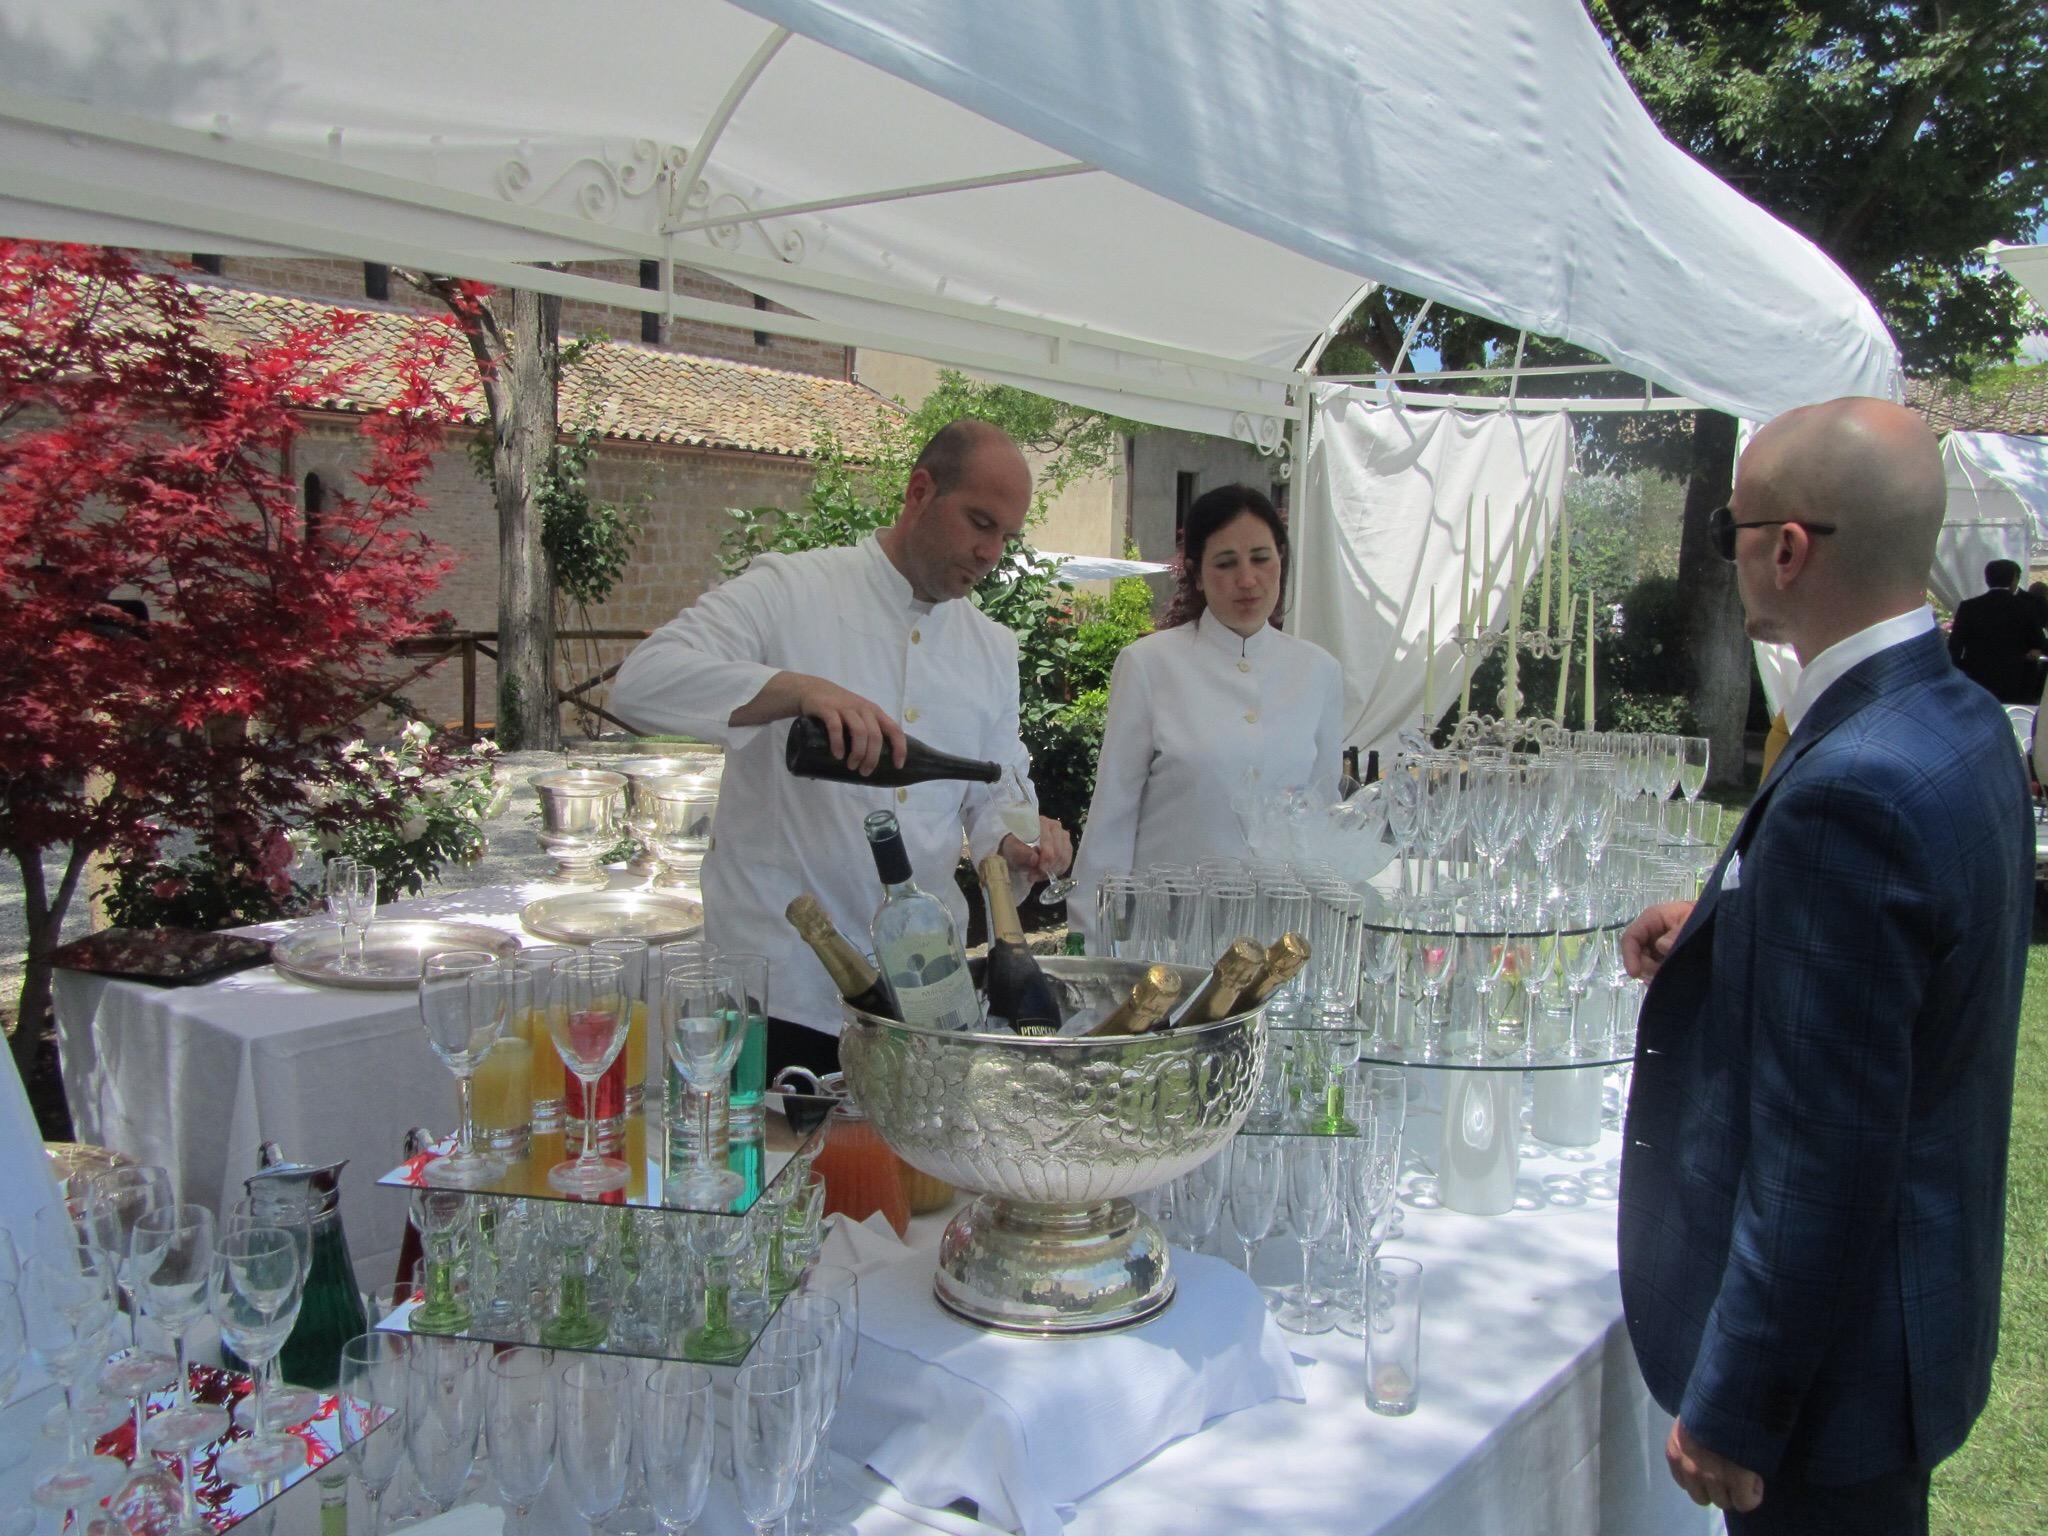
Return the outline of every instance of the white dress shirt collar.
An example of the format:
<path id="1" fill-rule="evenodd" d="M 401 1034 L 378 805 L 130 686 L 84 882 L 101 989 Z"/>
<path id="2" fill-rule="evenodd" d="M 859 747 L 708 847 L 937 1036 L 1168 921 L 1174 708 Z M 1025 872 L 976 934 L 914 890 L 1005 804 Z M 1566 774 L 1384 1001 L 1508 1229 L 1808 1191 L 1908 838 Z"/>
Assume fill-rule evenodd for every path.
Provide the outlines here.
<path id="1" fill-rule="evenodd" d="M 1257 660 L 1270 650 L 1278 632 L 1268 622 L 1250 637 L 1242 636 L 1206 611 L 1194 621 L 1198 639 L 1233 659 Z"/>
<path id="2" fill-rule="evenodd" d="M 1825 691 L 1861 662 L 1889 648 L 1933 630 L 1937 626 L 1931 607 L 1924 605 L 1876 623 L 1829 646 L 1802 669 L 1784 710 L 1788 733 L 1797 731 L 1801 722 Z"/>

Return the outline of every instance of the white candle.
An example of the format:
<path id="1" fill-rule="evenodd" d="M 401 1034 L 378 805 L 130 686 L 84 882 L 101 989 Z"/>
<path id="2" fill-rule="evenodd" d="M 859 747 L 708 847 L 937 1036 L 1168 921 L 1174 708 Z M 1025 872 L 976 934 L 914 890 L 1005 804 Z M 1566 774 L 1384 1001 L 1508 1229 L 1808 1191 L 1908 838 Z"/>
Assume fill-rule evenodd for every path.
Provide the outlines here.
<path id="1" fill-rule="evenodd" d="M 1560 611 L 1563 645 L 1558 674 L 1557 696 L 1553 716 L 1560 724 L 1564 724 L 1573 641 L 1573 621 L 1575 617 L 1575 594 L 1565 594 L 1565 604 Z"/>
<path id="2" fill-rule="evenodd" d="M 1436 617 L 1436 593 L 1433 585 L 1428 596 L 1428 624 L 1425 640 L 1425 673 L 1423 687 L 1423 713 L 1426 726 L 1433 726 L 1435 718 L 1431 708 L 1434 694 L 1434 673 Z"/>
<path id="3" fill-rule="evenodd" d="M 1479 628 L 1485 628 L 1489 625 L 1494 578 L 1496 574 L 1491 529 L 1490 496 L 1484 502 L 1482 546 L 1482 572 L 1477 600 Z"/>
<path id="4" fill-rule="evenodd" d="M 1584 729 L 1590 732 L 1595 729 L 1595 690 L 1594 686 L 1595 666 L 1595 611 L 1596 603 L 1594 595 L 1589 589 L 1587 625 L 1584 665 Z"/>
<path id="5" fill-rule="evenodd" d="M 1538 633 L 1544 635 L 1550 634 L 1550 602 L 1552 567 L 1552 547 L 1546 538 L 1542 567 L 1542 582 L 1539 606 Z M 1548 533 L 1548 521 L 1545 508 L 1539 503 L 1537 507 L 1537 535 L 1542 536 Z"/>
<path id="6" fill-rule="evenodd" d="M 1465 519 L 1463 564 L 1461 572 L 1460 590 L 1459 628 L 1461 633 L 1468 629 L 1470 623 L 1469 600 L 1471 584 L 1472 506 L 1469 496 Z"/>
<path id="7" fill-rule="evenodd" d="M 1560 573 L 1559 596 L 1561 606 L 1570 587 L 1571 537 L 1571 524 L 1568 504 L 1565 505 L 1561 520 L 1562 529 L 1560 539 L 1562 546 Z M 1569 643 L 1572 636 L 1573 625 L 1568 619 L 1564 624 L 1563 638 Z"/>
<path id="8" fill-rule="evenodd" d="M 1525 547 L 1518 538 L 1514 545 L 1514 557 L 1509 594 L 1509 620 L 1504 697 L 1504 718 L 1513 719 L 1518 717 L 1519 630 L 1525 575 Z"/>

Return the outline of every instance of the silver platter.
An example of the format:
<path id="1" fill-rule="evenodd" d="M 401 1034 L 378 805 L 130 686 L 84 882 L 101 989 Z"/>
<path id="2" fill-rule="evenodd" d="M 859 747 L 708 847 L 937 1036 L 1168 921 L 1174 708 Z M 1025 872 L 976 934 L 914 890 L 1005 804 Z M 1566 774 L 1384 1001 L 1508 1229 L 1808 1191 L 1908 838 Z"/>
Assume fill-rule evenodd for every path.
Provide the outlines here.
<path id="1" fill-rule="evenodd" d="M 351 930 L 345 944 L 339 926 L 324 925 L 305 928 L 274 942 L 270 961 L 279 972 L 310 984 L 360 990 L 412 990 L 419 984 L 422 956 L 452 950 L 485 950 L 503 957 L 519 950 L 518 938 L 495 928 L 475 924 L 430 920 L 377 920 L 368 925 L 364 938 L 361 969 L 356 968 L 356 936 Z"/>
<path id="2" fill-rule="evenodd" d="M 701 903 L 689 898 L 652 891 L 628 889 L 609 889 L 552 896 L 531 902 L 520 910 L 521 924 L 530 932 L 543 938 L 577 945 L 608 938 L 639 938 L 656 944 L 690 937 L 701 929 L 703 917 Z"/>

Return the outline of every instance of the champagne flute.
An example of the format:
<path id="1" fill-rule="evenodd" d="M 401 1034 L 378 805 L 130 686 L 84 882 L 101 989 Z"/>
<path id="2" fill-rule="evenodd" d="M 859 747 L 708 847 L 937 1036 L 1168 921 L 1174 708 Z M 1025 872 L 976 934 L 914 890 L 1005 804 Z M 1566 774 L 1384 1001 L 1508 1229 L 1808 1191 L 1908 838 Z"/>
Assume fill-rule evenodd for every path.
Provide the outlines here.
<path id="1" fill-rule="evenodd" d="M 860 1332 L 860 1309 L 857 1273 L 842 1265 L 823 1263 L 811 1266 L 804 1275 L 798 1290 L 805 1295 L 825 1295 L 837 1303 L 843 1322 L 838 1395 L 843 1401 L 857 1363 Z M 852 1489 L 841 1490 L 834 1472 L 829 1446 L 818 1453 L 814 1486 L 810 1492 L 810 1508 L 822 1516 L 837 1516 L 853 1506 Z M 1214 1167 L 1221 1160 L 1213 1158 L 1207 1167 Z"/>
<path id="2" fill-rule="evenodd" d="M 626 1362 L 585 1356 L 568 1365 L 561 1374 L 558 1404 L 558 1460 L 564 1485 L 571 1502 L 596 1535 L 600 1522 L 609 1518 L 625 1499 L 634 1435 L 634 1414 L 625 1397 L 630 1374 Z"/>
<path id="3" fill-rule="evenodd" d="M 215 1268 L 208 1302 L 225 1344 L 250 1365 L 252 1377 L 253 1432 L 250 1438 L 233 1443 L 221 1453 L 218 1464 L 223 1473 L 245 1482 L 269 1481 L 303 1458 L 303 1449 L 288 1436 L 270 1429 L 264 1370 L 282 1347 L 298 1317 L 305 1278 L 304 1257 L 293 1234 L 279 1227 L 249 1226 L 223 1235 L 219 1247 L 220 1262 Z"/>
<path id="4" fill-rule="evenodd" d="M 733 1459 L 739 1506 L 756 1536 L 768 1536 L 788 1512 L 795 1495 L 797 1473 L 803 1450 L 804 1420 L 799 1372 L 790 1366 L 763 1361 L 741 1369 L 734 1383 Z"/>
<path id="5" fill-rule="evenodd" d="M 340 926 L 342 946 L 346 948 L 350 930 L 354 923 L 354 908 L 358 861 L 353 857 L 336 855 L 327 861 L 323 874 L 323 897 L 327 914 Z M 355 970 L 357 962 L 345 953 L 337 960 L 337 970 L 345 973 Z"/>
<path id="6" fill-rule="evenodd" d="M 1301 1253 L 1301 1281 L 1276 1310 L 1275 1320 L 1284 1330 L 1304 1334 L 1320 1334 L 1334 1326 L 1326 1308 L 1315 1295 L 1311 1278 L 1312 1250 L 1327 1234 L 1339 1204 L 1339 1158 L 1346 1138 L 1307 1136 L 1286 1138 L 1285 1170 L 1290 1218 Z"/>
<path id="7" fill-rule="evenodd" d="M 489 1362 L 485 1433 L 489 1464 L 500 1495 L 513 1508 L 515 1524 L 523 1526 L 530 1510 L 547 1485 L 554 1465 L 557 1435 L 556 1373 L 553 1353 L 543 1348 L 520 1346 L 500 1351 Z"/>
<path id="8" fill-rule="evenodd" d="M 465 1340 L 419 1337 L 406 1354 L 407 1413 L 404 1434 L 406 1450 L 420 1488 L 439 1513 L 448 1511 L 458 1501 L 475 1462 L 484 1411 L 484 1394 L 475 1378 L 482 1347 Z"/>
<path id="9" fill-rule="evenodd" d="M 712 1163 L 710 1130 L 716 1100 L 727 1092 L 729 1076 L 745 1038 L 747 1011 L 730 973 L 715 966 L 708 969 L 681 969 L 669 972 L 663 983 L 663 1035 L 667 1054 L 699 1098 L 700 1124 L 694 1166 L 670 1195 L 683 1205 L 700 1210 L 721 1210 L 745 1192 L 742 1176 Z"/>
<path id="10" fill-rule="evenodd" d="M 1278 1138 L 1240 1133 L 1231 1141 L 1228 1206 L 1232 1228 L 1242 1246 L 1244 1273 L 1252 1279 L 1256 1246 L 1270 1235 L 1277 1213 L 1284 1175 Z"/>
<path id="11" fill-rule="evenodd" d="M 376 869 L 369 861 L 358 859 L 349 890 L 349 911 L 356 930 L 357 941 L 355 970 L 359 973 L 365 970 L 365 945 L 368 927 L 373 921 L 379 904 L 378 877 Z"/>
<path id="12" fill-rule="evenodd" d="M 405 1334 L 378 1331 L 354 1337 L 343 1345 L 337 1393 L 337 1421 L 340 1439 L 351 1464 L 364 1488 L 370 1516 L 369 1536 L 381 1536 L 383 1525 L 381 1502 L 398 1469 L 406 1444 L 404 1430 L 408 1397 L 407 1354 L 420 1342 Z"/>
<path id="13" fill-rule="evenodd" d="M 710 1373 L 701 1366 L 672 1362 L 658 1366 L 646 1377 L 646 1398 L 639 1439 L 640 1467 L 652 1508 L 666 1536 L 682 1536 L 701 1515 L 710 1484 L 716 1428 L 716 1409 Z"/>
<path id="14" fill-rule="evenodd" d="M 1036 800 L 1024 783 L 1019 771 L 1013 764 L 1006 772 L 996 796 L 996 807 L 1004 829 L 1028 847 L 1037 848 L 1042 835 L 1041 815 Z M 1075 882 L 1067 876 L 1053 875 L 1048 877 L 1036 898 L 1041 905 L 1054 906 L 1064 901 L 1073 888 Z"/>
<path id="15" fill-rule="evenodd" d="M 1695 827 L 1699 796 L 1703 789 L 1709 771 L 1710 753 L 1710 739 L 1703 737 L 1679 737 L 1678 742 L 1679 757 L 1678 784 L 1687 804 L 1687 842 L 1699 842 L 1700 838 Z"/>
<path id="16" fill-rule="evenodd" d="M 428 1163 L 423 1175 L 428 1183 L 469 1189 L 491 1181 L 502 1169 L 496 1159 L 479 1153 L 473 1143 L 473 1078 L 478 1064 L 490 1050 L 504 1027 L 507 1002 L 505 991 L 490 984 L 500 964 L 494 954 L 481 950 L 455 950 L 423 955 L 417 993 L 420 1018 L 431 1048 L 458 1080 L 459 1126 L 455 1150 Z"/>
<path id="17" fill-rule="evenodd" d="M 817 1529 L 818 1515 L 811 1498 L 814 1471 L 824 1451 L 830 1425 L 836 1413 L 842 1376 L 841 1357 L 846 1348 L 845 1319 L 836 1302 L 828 1297 L 816 1294 L 795 1296 L 784 1306 L 777 1335 L 786 1327 L 812 1335 L 819 1340 L 819 1350 L 810 1363 L 799 1367 L 806 1372 L 805 1392 L 812 1400 L 811 1425 L 801 1469 L 795 1514 L 790 1524 L 794 1536 L 808 1536 Z M 778 1359 L 772 1351 L 763 1358 Z"/>
<path id="18" fill-rule="evenodd" d="M 587 1198 L 624 1188 L 630 1171 L 622 1160 L 601 1154 L 598 1147 L 597 1084 L 624 1045 L 630 1027 L 620 962 L 579 954 L 557 961 L 554 970 L 556 1005 L 549 1013 L 550 1032 L 564 1064 L 581 1082 L 585 1107 L 585 1127 L 580 1157 L 556 1164 L 547 1174 L 550 1186 L 560 1192 Z"/>

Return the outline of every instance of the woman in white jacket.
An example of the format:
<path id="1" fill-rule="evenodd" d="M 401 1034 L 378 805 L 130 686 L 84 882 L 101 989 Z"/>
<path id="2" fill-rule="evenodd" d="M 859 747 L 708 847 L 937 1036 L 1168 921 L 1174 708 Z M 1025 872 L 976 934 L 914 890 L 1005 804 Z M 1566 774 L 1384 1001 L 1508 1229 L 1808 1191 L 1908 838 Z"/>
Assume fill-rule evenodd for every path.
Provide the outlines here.
<path id="1" fill-rule="evenodd" d="M 1126 647 L 1114 666 L 1095 790 L 1078 859 L 1072 921 L 1091 932 L 1094 888 L 1103 876 L 1162 863 L 1194 864 L 1202 859 L 1252 856 L 1230 803 L 1253 769 L 1264 794 L 1303 786 L 1323 801 L 1335 800 L 1340 771 L 1342 670 L 1329 652 L 1271 626 L 1284 587 L 1288 550 L 1285 524 L 1267 497 L 1246 485 L 1230 485 L 1207 492 L 1191 505 L 1183 528 L 1179 588 L 1161 630 Z"/>

